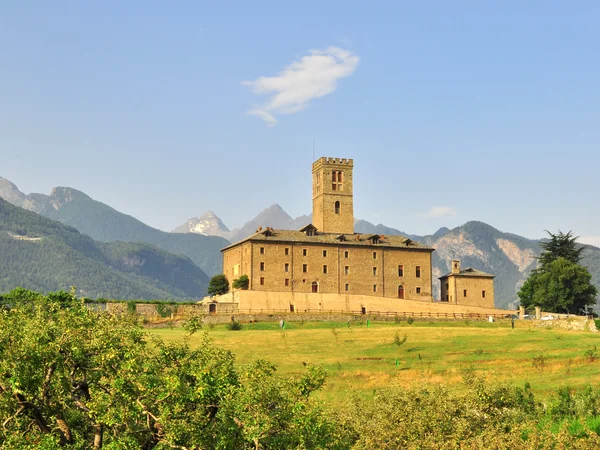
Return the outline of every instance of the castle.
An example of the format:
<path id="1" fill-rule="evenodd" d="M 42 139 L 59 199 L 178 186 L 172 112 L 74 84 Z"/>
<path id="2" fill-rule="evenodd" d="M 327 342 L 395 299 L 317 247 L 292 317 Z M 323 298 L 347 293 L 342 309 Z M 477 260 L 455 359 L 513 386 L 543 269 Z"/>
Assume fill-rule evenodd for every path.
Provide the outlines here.
<path id="1" fill-rule="evenodd" d="M 269 227 L 259 228 L 255 234 L 223 249 L 223 272 L 230 281 L 245 275 L 249 278 L 248 291 L 287 294 L 334 294 L 343 298 L 341 309 L 365 310 L 365 299 L 377 300 L 378 309 L 397 310 L 399 300 L 433 302 L 432 255 L 434 249 L 405 237 L 394 235 L 364 234 L 354 232 L 353 194 L 353 159 L 322 157 L 312 164 L 312 190 L 313 206 L 312 223 L 299 230 L 277 230 Z M 442 278 L 442 302 L 493 308 L 493 276 L 471 269 L 460 271 L 460 261 L 453 261 L 453 272 Z M 289 303 L 289 311 L 295 311 L 295 304 Z M 304 303 L 311 301 L 309 296 L 302 296 Z M 360 298 L 360 305 L 350 299 Z M 481 298 L 477 297 L 478 290 L 484 294 Z M 458 296 L 459 289 L 465 297 Z"/>

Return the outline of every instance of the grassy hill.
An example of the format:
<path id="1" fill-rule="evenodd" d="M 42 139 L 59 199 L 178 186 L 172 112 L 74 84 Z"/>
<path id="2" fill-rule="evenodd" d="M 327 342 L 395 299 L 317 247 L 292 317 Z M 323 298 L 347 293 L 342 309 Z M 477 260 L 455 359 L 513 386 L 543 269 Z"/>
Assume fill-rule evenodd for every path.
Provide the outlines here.
<path id="1" fill-rule="evenodd" d="M 71 285 L 77 286 L 80 294 L 95 298 L 101 297 L 127 299 L 193 299 L 201 297 L 205 294 L 208 282 L 208 276 L 187 258 L 174 255 L 145 244 L 120 242 L 112 243 L 99 243 L 73 228 L 12 205 L 0 198 L 0 292 L 6 292 L 17 286 L 44 292 L 66 289 Z"/>

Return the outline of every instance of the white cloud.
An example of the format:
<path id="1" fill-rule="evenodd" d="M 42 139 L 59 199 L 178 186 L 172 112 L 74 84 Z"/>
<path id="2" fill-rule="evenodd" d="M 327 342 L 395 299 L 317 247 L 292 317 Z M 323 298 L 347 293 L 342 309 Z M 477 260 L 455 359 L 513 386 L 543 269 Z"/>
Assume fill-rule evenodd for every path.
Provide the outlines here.
<path id="1" fill-rule="evenodd" d="M 598 247 L 600 247 L 600 236 L 583 236 L 579 237 L 578 241 L 582 243 L 592 245 Z"/>
<path id="2" fill-rule="evenodd" d="M 262 106 L 250 110 L 246 113 L 262 118 L 270 127 L 277 123 L 276 114 L 290 114 L 298 112 L 308 107 L 311 100 L 322 97 L 335 91 L 337 87 L 338 80 L 349 76 L 355 71 L 360 58 L 352 52 L 333 46 L 331 46 L 323 50 L 310 50 L 309 54 L 285 67 L 277 76 L 269 77 L 262 76 L 255 80 L 242 82 L 243 86 L 248 86 L 255 95 L 272 95 L 270 99 Z"/>
<path id="3" fill-rule="evenodd" d="M 455 209 L 451 207 L 445 206 L 433 206 L 427 213 L 427 218 L 451 218 L 456 217 L 457 214 Z"/>

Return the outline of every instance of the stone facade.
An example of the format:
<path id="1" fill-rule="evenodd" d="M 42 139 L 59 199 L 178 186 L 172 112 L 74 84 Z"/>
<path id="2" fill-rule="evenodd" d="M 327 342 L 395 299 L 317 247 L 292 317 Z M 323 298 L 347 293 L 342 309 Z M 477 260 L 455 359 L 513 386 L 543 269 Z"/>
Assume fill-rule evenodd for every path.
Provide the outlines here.
<path id="1" fill-rule="evenodd" d="M 230 281 L 245 273 L 250 279 L 249 290 L 273 292 L 332 293 L 432 301 L 431 249 L 418 246 L 393 247 L 383 239 L 376 245 L 362 235 L 357 235 L 361 240 L 346 244 L 342 243 L 322 243 L 316 242 L 305 236 L 306 240 L 298 242 L 286 240 L 288 233 L 283 234 L 274 229 L 271 236 L 265 239 L 258 238 L 227 248 L 223 253 L 223 272 Z"/>
<path id="2" fill-rule="evenodd" d="M 324 233 L 333 233 L 354 234 L 353 193 L 353 160 L 342 158 L 327 158 L 323 157 L 314 162 L 312 167 L 313 181 L 313 225 L 320 231 Z"/>
<path id="3" fill-rule="evenodd" d="M 452 272 L 440 277 L 441 289 L 441 301 L 457 305 L 465 305 L 485 307 L 494 307 L 494 276 L 471 268 L 461 270 L 459 260 L 452 260 Z"/>
<path id="4" fill-rule="evenodd" d="M 249 276 L 249 291 L 269 293 L 310 294 L 333 294 L 346 297 L 367 296 L 377 299 L 387 299 L 382 303 L 377 303 L 379 310 L 398 310 L 396 303 L 403 300 L 432 302 L 432 270 L 431 255 L 434 249 L 402 236 L 389 236 L 354 233 L 353 192 L 353 160 L 340 158 L 320 158 L 312 164 L 313 184 L 313 223 L 299 230 L 278 230 L 260 227 L 254 235 L 223 249 L 223 272 L 230 282 L 242 275 Z M 494 308 L 493 276 L 487 274 L 477 277 L 463 273 L 442 280 L 442 299 L 454 304 L 478 306 Z M 454 293 L 459 291 L 466 294 L 458 300 Z M 352 304 L 351 308 L 363 308 L 359 305 Z M 296 308 L 291 304 L 285 307 Z"/>

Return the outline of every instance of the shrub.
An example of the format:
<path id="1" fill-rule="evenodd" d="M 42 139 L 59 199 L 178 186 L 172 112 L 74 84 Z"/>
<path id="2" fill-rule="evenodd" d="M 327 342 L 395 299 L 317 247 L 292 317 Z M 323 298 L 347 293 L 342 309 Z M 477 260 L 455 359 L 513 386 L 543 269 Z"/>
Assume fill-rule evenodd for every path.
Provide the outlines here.
<path id="1" fill-rule="evenodd" d="M 393 343 L 398 346 L 402 346 L 407 340 L 407 336 L 406 332 L 402 338 L 401 339 L 399 332 L 396 332 L 394 336 L 394 338 Z"/>
<path id="2" fill-rule="evenodd" d="M 229 290 L 229 282 L 224 274 L 214 275 L 210 280 L 208 290 L 208 295 L 221 295 L 226 294 Z"/>
<path id="3" fill-rule="evenodd" d="M 233 331 L 238 331 L 243 329 L 242 325 L 239 321 L 233 320 L 227 324 L 226 327 L 228 330 Z"/>
<path id="4" fill-rule="evenodd" d="M 249 279 L 247 275 L 241 275 L 241 276 L 233 281 L 232 286 L 235 289 L 240 289 L 247 290 L 249 286 Z"/>
<path id="5" fill-rule="evenodd" d="M 410 326 L 411 325 L 415 322 L 414 321 L 413 317 L 408 317 L 407 322 Z"/>

